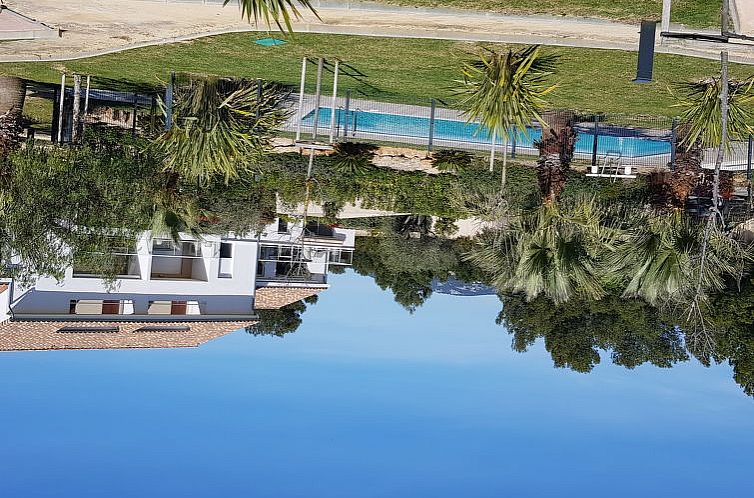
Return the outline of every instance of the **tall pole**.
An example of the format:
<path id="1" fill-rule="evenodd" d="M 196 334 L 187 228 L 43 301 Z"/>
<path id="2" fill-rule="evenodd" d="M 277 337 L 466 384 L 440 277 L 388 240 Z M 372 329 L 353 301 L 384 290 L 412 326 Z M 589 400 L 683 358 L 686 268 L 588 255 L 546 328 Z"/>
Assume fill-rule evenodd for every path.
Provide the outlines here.
<path id="1" fill-rule="evenodd" d="M 58 121 L 58 130 L 57 143 L 60 144 L 62 140 L 63 122 L 64 105 L 65 97 L 65 84 L 66 76 L 63 72 L 61 79 L 61 85 L 59 106 Z"/>
<path id="2" fill-rule="evenodd" d="M 722 0 L 721 17 L 721 34 L 726 36 L 729 32 L 730 20 L 730 11 L 729 0 Z"/>
<path id="3" fill-rule="evenodd" d="M 90 88 L 90 84 L 91 76 L 87 74 L 86 84 L 83 117 L 81 125 L 82 129 L 82 136 L 85 129 L 86 123 L 86 119 L 88 115 L 89 106 Z"/>
<path id="4" fill-rule="evenodd" d="M 334 71 L 333 90 L 331 108 L 331 117 L 329 137 L 329 142 L 333 144 L 334 138 L 336 117 L 337 113 L 336 104 L 338 84 L 339 68 L 339 60 L 336 59 L 334 67 Z"/>
<path id="5" fill-rule="evenodd" d="M 663 0 L 663 5 L 661 27 L 661 33 L 666 33 L 670 31 L 671 6 L 671 0 Z"/>
<path id="6" fill-rule="evenodd" d="M 84 110 L 84 115 L 85 117 L 88 113 L 89 104 L 90 90 L 90 83 L 91 77 L 92 76 L 88 75 L 86 81 L 85 99 Z"/>
<path id="7" fill-rule="evenodd" d="M 307 57 L 304 57 L 302 61 L 301 78 L 300 83 L 300 87 L 298 109 L 298 118 L 297 125 L 295 141 L 299 141 L 301 137 L 301 126 L 303 118 L 303 109 L 304 99 L 305 85 L 306 75 Z"/>
<path id="8" fill-rule="evenodd" d="M 316 141 L 318 129 L 319 112 L 321 93 L 321 85 L 322 75 L 324 63 L 324 59 L 320 57 L 318 60 L 317 73 L 316 84 L 315 99 L 314 120 L 312 134 L 312 138 Z"/>

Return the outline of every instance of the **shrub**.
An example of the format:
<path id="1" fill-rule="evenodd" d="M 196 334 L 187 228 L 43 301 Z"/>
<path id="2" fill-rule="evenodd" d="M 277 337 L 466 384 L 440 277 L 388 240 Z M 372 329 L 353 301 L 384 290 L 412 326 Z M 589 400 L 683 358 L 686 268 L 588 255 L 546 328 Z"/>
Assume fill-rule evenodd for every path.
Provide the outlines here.
<path id="1" fill-rule="evenodd" d="M 454 172 L 466 170 L 471 166 L 473 157 L 471 153 L 455 149 L 445 149 L 437 151 L 432 154 L 432 165 L 438 170 L 446 172 Z"/>
<path id="2" fill-rule="evenodd" d="M 334 145 L 334 153 L 331 155 L 332 165 L 335 170 L 341 173 L 348 174 L 361 174 L 365 173 L 372 168 L 372 158 L 377 147 L 371 144 L 351 142 L 341 142 Z"/>

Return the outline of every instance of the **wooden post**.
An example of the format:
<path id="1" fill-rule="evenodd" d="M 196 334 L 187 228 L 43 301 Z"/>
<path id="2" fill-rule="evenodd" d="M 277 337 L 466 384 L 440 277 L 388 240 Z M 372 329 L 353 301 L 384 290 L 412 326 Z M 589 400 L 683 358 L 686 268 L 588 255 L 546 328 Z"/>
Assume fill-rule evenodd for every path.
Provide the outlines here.
<path id="1" fill-rule="evenodd" d="M 729 0 L 722 0 L 721 17 L 721 33 L 724 37 L 729 34 L 730 18 L 730 11 Z"/>
<path id="2" fill-rule="evenodd" d="M 59 103 L 58 123 L 57 136 L 57 142 L 59 145 L 62 141 L 64 108 L 65 94 L 65 83 L 66 77 L 65 72 L 61 78 L 60 98 Z"/>
<path id="3" fill-rule="evenodd" d="M 336 58 L 334 69 L 333 91 L 331 105 L 331 117 L 329 137 L 329 142 L 333 143 L 335 136 L 335 125 L 337 112 L 336 105 L 338 83 L 339 67 L 339 62 Z"/>
<path id="4" fill-rule="evenodd" d="M 312 138 L 316 141 L 318 129 L 319 111 L 321 94 L 321 85 L 322 75 L 324 63 L 324 59 L 320 57 L 318 60 L 317 73 L 316 83 L 315 100 L 314 118 L 312 134 Z"/>
<path id="5" fill-rule="evenodd" d="M 300 83 L 300 87 L 298 107 L 298 117 L 295 140 L 299 141 L 301 137 L 301 126 L 304 115 L 303 114 L 304 95 L 305 89 L 306 69 L 307 63 L 307 59 L 305 56 L 302 61 L 302 66 Z"/>
<path id="6" fill-rule="evenodd" d="M 78 74 L 74 74 L 73 79 L 74 80 L 73 97 L 72 124 L 72 143 L 78 143 L 80 139 L 81 125 L 81 76 Z"/>

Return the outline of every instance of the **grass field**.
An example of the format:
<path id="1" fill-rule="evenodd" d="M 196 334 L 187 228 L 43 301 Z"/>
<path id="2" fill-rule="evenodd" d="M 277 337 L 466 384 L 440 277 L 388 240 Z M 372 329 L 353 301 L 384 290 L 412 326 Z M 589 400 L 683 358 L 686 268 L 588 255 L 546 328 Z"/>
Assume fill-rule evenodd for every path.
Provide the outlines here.
<path id="1" fill-rule="evenodd" d="M 546 14 L 604 18 L 627 21 L 660 20 L 662 9 L 662 0 L 496 0 L 380 0 L 385 2 L 403 5 L 430 7 L 448 7 L 519 14 Z M 721 0 L 673 0 L 671 15 L 671 21 L 695 27 L 709 27 L 720 26 L 720 16 Z"/>
<path id="2" fill-rule="evenodd" d="M 460 78 L 459 65 L 479 51 L 478 44 L 438 40 L 373 38 L 353 36 L 298 34 L 284 46 L 262 47 L 254 43 L 257 34 L 229 34 L 168 45 L 142 48 L 105 56 L 61 63 L 0 64 L 0 73 L 17 75 L 38 81 L 59 82 L 61 70 L 94 75 L 102 78 L 127 81 L 140 86 L 160 86 L 168 79 L 170 70 L 260 78 L 278 81 L 298 87 L 302 56 L 339 57 L 366 75 L 362 82 L 344 76 L 340 80 L 340 90 L 351 89 L 354 97 L 426 105 L 430 98 L 438 98 L 452 106 L 454 81 Z M 660 54 L 656 58 L 654 83 L 640 85 L 633 83 L 637 54 L 632 52 L 567 48 L 546 48 L 560 56 L 558 71 L 554 79 L 560 84 L 551 99 L 553 107 L 590 111 L 669 116 L 677 113 L 668 89 L 670 84 L 716 74 L 719 70 L 715 61 Z M 740 77 L 754 72 L 754 67 L 733 65 L 732 74 Z M 310 64 L 308 92 L 314 89 L 314 69 Z M 330 88 L 332 76 L 327 74 L 324 88 Z"/>

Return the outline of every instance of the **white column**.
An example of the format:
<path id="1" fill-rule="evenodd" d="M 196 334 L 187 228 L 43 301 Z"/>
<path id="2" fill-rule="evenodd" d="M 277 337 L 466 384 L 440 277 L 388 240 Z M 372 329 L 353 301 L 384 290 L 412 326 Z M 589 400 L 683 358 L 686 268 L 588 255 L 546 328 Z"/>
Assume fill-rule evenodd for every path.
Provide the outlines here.
<path id="1" fill-rule="evenodd" d="M 304 57 L 302 63 L 301 77 L 300 86 L 299 105 L 298 112 L 298 118 L 295 141 L 299 141 L 301 136 L 301 122 L 303 118 L 303 107 L 305 87 L 306 67 L 308 58 Z"/>
<path id="2" fill-rule="evenodd" d="M 669 32 L 670 28 L 671 8 L 671 0 L 663 0 L 663 5 L 661 27 L 661 32 Z"/>
<path id="3" fill-rule="evenodd" d="M 336 118 L 336 104 L 338 83 L 339 67 L 339 61 L 336 59 L 334 67 L 334 74 L 333 91 L 331 107 L 331 119 L 329 137 L 329 142 L 333 144 L 334 138 Z"/>

